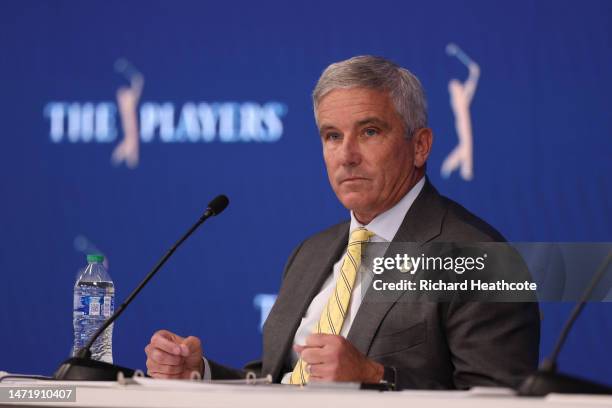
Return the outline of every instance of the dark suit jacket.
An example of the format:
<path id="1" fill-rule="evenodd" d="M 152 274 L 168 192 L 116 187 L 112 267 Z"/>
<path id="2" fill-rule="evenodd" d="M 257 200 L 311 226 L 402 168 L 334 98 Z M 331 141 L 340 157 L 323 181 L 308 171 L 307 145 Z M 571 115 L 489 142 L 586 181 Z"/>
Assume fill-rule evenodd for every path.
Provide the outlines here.
<path id="1" fill-rule="evenodd" d="M 516 386 L 524 376 L 536 369 L 538 360 L 539 334 L 539 315 L 536 303 L 416 302 L 367 302 L 367 293 L 354 320 L 347 338 L 355 347 L 370 358 L 396 370 L 396 384 L 398 388 L 463 389 L 478 385 L 501 386 Z M 306 240 L 293 251 L 285 267 L 282 285 L 277 299 L 264 326 L 263 341 L 263 359 L 244 367 L 261 375 L 270 374 L 275 382 L 279 382 L 285 372 L 290 371 L 289 354 L 296 331 L 304 314 L 344 250 L 347 242 L 349 223 L 345 222 L 332 227 Z M 503 237 L 490 226 L 456 203 L 438 194 L 428 181 L 406 215 L 393 242 L 476 242 L 503 241 Z M 244 371 L 231 369 L 210 361 L 212 378 L 244 378 Z M 396 301 L 404 294 L 398 291 Z"/>

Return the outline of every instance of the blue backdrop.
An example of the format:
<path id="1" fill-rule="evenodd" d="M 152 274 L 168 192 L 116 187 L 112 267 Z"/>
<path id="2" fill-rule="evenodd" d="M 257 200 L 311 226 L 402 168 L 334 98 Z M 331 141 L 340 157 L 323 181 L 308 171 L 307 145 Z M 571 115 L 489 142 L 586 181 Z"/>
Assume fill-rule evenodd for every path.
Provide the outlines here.
<path id="1" fill-rule="evenodd" d="M 518 241 L 611 241 L 612 114 L 612 3 L 608 1 L 484 1 L 352 2 L 4 1 L 0 4 L 0 269 L 3 278 L 0 293 L 0 370 L 50 373 L 70 352 L 72 288 L 77 270 L 85 264 L 84 252 L 96 248 L 106 254 L 117 289 L 117 301 L 122 300 L 163 253 L 198 216 L 210 198 L 223 191 L 232 199 L 226 214 L 211 221 L 184 246 L 114 327 L 114 358 L 121 365 L 144 368 L 144 348 L 153 332 L 160 328 L 202 337 L 205 351 L 212 358 L 235 365 L 260 356 L 260 311 L 253 301 L 257 294 L 275 294 L 287 255 L 303 238 L 348 217 L 328 185 L 309 95 L 318 77 L 327 64 L 359 54 L 383 55 L 412 70 L 420 78 L 427 93 L 435 142 L 427 171 L 438 189 L 496 226 L 508 239 Z M 589 304 L 559 361 L 563 371 L 611 382 L 612 302 Z M 440 176 L 442 162 L 457 144 L 455 121 L 449 100 L 449 80 L 465 80 L 469 73 L 459 59 L 445 51 L 453 42 L 480 66 L 480 77 L 471 106 L 474 177 L 468 182 L 455 170 L 448 179 Z M 545 304 L 541 354 L 547 354 L 572 304 Z M 114 151 L 131 131 L 137 137 L 128 150 L 135 162 L 111 160 Z"/>

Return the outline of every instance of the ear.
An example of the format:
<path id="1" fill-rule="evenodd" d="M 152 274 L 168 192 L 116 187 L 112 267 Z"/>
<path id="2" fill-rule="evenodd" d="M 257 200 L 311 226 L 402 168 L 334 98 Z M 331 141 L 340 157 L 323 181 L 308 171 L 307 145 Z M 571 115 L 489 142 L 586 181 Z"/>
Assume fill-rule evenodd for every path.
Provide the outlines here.
<path id="1" fill-rule="evenodd" d="M 433 140 L 433 134 L 430 128 L 421 128 L 416 131 L 412 137 L 412 141 L 414 149 L 414 167 L 420 168 L 424 166 L 428 158 L 431 151 Z"/>

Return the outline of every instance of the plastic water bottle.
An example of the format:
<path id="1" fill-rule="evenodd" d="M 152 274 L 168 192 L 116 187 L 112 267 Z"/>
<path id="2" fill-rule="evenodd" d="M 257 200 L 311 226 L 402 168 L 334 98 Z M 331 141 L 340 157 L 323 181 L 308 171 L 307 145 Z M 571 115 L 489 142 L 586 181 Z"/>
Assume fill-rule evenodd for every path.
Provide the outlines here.
<path id="1" fill-rule="evenodd" d="M 74 332 L 73 355 L 86 344 L 93 334 L 114 312 L 114 284 L 103 263 L 104 259 L 103 255 L 87 255 L 88 266 L 78 275 L 74 288 L 73 323 Z M 110 325 L 102 334 L 91 347 L 92 359 L 112 363 L 112 335 L 113 325 Z"/>

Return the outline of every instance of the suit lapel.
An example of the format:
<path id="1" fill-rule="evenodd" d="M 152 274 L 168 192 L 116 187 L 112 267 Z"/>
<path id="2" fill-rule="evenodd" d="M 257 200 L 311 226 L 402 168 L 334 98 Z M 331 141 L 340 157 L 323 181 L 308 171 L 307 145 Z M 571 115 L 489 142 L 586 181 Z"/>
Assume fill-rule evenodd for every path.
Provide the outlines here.
<path id="1" fill-rule="evenodd" d="M 315 247 L 309 248 L 308 253 L 313 254 L 311 257 L 297 256 L 291 266 L 291 276 L 287 276 L 283 283 L 283 286 L 271 312 L 275 314 L 274 319 L 268 319 L 274 326 L 267 328 L 268 334 L 265 345 L 264 356 L 272 357 L 271 361 L 264 361 L 264 373 L 271 373 L 275 379 L 279 375 L 294 339 L 295 333 L 307 309 L 325 281 L 331 274 L 334 263 L 338 260 L 345 249 L 348 241 L 349 222 L 339 226 L 337 231 L 330 235 L 330 239 L 324 239 Z"/>
<path id="2" fill-rule="evenodd" d="M 415 242 L 423 244 L 440 235 L 443 219 L 446 213 L 446 208 L 435 188 L 426 180 L 425 185 L 405 216 L 392 242 Z M 406 291 L 398 291 L 386 297 L 387 301 L 372 301 L 375 295 L 371 286 L 366 293 L 348 334 L 347 338 L 358 350 L 367 355 L 372 341 L 382 321 L 389 310 Z"/>

